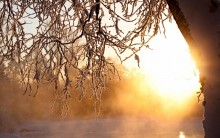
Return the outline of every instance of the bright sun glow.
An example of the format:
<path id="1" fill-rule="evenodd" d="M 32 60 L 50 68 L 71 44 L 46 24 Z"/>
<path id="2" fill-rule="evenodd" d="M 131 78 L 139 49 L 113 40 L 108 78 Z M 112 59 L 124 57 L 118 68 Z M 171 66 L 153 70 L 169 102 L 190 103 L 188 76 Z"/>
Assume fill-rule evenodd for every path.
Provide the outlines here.
<path id="1" fill-rule="evenodd" d="M 140 70 L 145 73 L 147 77 L 150 77 L 153 86 L 155 90 L 160 96 L 169 100 L 175 101 L 177 103 L 182 103 L 190 97 L 194 95 L 195 97 L 195 93 L 200 88 L 199 82 L 199 73 L 191 56 L 189 50 L 188 46 L 175 23 L 167 23 L 165 27 L 166 27 L 166 34 L 167 38 L 162 34 L 157 35 L 148 45 L 154 50 L 147 49 L 143 49 L 138 55 L 140 56 L 140 66 L 141 66 Z M 125 64 L 129 67 L 136 66 L 138 64 L 134 61 L 130 61 Z"/>
<path id="2" fill-rule="evenodd" d="M 180 131 L 179 136 L 179 138 L 185 138 L 184 132 Z"/>

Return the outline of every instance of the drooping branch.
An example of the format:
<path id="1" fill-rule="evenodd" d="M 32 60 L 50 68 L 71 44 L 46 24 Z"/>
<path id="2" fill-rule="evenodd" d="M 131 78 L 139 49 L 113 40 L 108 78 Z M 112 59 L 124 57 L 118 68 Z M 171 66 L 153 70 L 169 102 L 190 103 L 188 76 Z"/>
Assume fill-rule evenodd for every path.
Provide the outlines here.
<path id="1" fill-rule="evenodd" d="M 115 53 L 122 62 L 133 56 L 139 61 L 137 54 L 151 39 L 164 28 L 160 27 L 163 21 L 169 17 L 168 9 L 166 0 L 150 0 L 136 1 L 125 0 L 121 1 L 107 0 L 56 0 L 51 1 L 47 0 L 27 1 L 13 0 L 2 0 L 0 3 L 0 39 L 2 40 L 0 44 L 0 63 L 8 64 L 8 68 L 12 67 L 16 67 L 20 79 L 25 87 L 25 93 L 32 95 L 33 87 L 33 83 L 37 84 L 37 91 L 39 88 L 39 83 L 50 82 L 50 85 L 54 84 L 54 88 L 57 93 L 59 87 L 64 88 L 59 91 L 66 97 L 70 96 L 69 88 L 73 82 L 76 88 L 81 88 L 82 92 L 81 97 L 85 96 L 87 92 L 85 86 L 88 80 L 91 90 L 91 94 L 95 99 L 99 99 L 99 95 L 105 86 L 105 82 L 110 74 L 117 74 L 117 70 L 111 60 L 106 56 L 106 52 L 111 49 L 115 51 Z M 74 77 L 70 76 L 71 72 L 75 72 Z"/>

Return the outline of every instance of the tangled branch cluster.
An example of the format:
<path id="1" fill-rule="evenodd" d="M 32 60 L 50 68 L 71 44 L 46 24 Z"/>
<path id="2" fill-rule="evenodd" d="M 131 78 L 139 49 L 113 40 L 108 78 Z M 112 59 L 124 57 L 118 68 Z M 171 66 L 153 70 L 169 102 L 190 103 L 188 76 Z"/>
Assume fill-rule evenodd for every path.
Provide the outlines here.
<path id="1" fill-rule="evenodd" d="M 32 95 L 37 95 L 40 82 L 48 81 L 53 84 L 56 92 L 67 98 L 71 95 L 69 89 L 74 82 L 76 88 L 81 88 L 82 91 L 81 98 L 85 96 L 86 92 L 86 84 L 90 85 L 92 97 L 99 99 L 107 78 L 118 72 L 112 61 L 105 56 L 109 49 L 113 49 L 120 60 L 122 62 L 134 55 L 137 56 L 137 52 L 148 43 L 148 41 L 160 31 L 164 31 L 164 27 L 160 30 L 164 20 L 171 17 L 167 5 L 166 0 L 0 0 L 0 62 L 6 64 L 10 68 L 14 68 L 25 87 L 25 93 Z M 121 55 L 127 52 L 131 53 L 123 59 Z M 33 92 L 33 83 L 37 84 L 36 92 Z M 75 76 L 71 76 L 69 72 L 74 72 Z M 125 28 L 127 25 L 133 27 Z M 62 86 L 62 90 L 58 89 Z"/>

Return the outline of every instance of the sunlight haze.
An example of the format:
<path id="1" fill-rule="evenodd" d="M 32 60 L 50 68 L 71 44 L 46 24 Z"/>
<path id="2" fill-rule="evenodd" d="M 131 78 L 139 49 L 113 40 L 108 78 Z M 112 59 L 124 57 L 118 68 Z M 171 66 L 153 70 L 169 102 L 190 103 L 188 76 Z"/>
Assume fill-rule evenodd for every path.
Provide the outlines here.
<path id="1" fill-rule="evenodd" d="M 189 48 L 186 42 L 174 21 L 171 23 L 167 21 L 165 25 L 166 29 L 166 39 L 163 33 L 159 34 L 154 38 L 150 41 L 149 45 L 151 49 L 147 48 L 141 50 L 138 54 L 140 58 L 140 70 L 138 67 L 136 62 L 133 57 L 124 63 L 129 68 L 135 68 L 146 75 L 146 79 L 152 81 L 144 83 L 151 83 L 152 86 L 156 93 L 160 95 L 163 99 L 171 101 L 177 104 L 184 104 L 185 102 L 189 102 L 189 99 L 196 99 L 196 92 L 198 92 L 200 87 L 199 78 L 199 72 L 195 65 L 195 61 L 191 57 Z M 146 89 L 144 84 L 142 89 Z"/>

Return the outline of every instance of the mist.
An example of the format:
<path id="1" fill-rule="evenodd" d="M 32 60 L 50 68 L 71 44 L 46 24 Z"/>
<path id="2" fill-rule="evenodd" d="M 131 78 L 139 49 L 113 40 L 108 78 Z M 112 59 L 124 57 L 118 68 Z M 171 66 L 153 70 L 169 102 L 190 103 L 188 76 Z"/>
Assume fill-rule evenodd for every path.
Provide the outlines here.
<path id="1" fill-rule="evenodd" d="M 131 72 L 130 75 L 122 75 L 121 79 L 117 79 L 109 80 L 106 84 L 106 88 L 102 94 L 102 100 L 98 110 L 95 111 L 96 105 L 95 107 L 96 100 L 90 97 L 89 91 L 86 96 L 79 102 L 80 90 L 72 88 L 71 91 L 71 97 L 66 101 L 66 105 L 63 104 L 63 99 L 57 99 L 53 89 L 46 84 L 41 85 L 38 95 L 35 98 L 31 92 L 23 95 L 24 89 L 16 82 L 4 76 L 3 75 L 0 84 L 0 137 L 19 137 L 23 138 L 36 137 L 54 138 L 65 137 L 87 137 L 91 138 L 100 137 L 118 138 L 147 137 L 155 138 L 158 137 L 177 137 L 182 130 L 187 137 L 203 137 L 202 122 L 202 117 L 203 111 L 201 106 L 197 101 L 197 97 L 196 93 L 184 103 L 178 104 L 171 100 L 160 96 L 156 93 L 149 80 L 143 77 L 143 74 Z"/>

